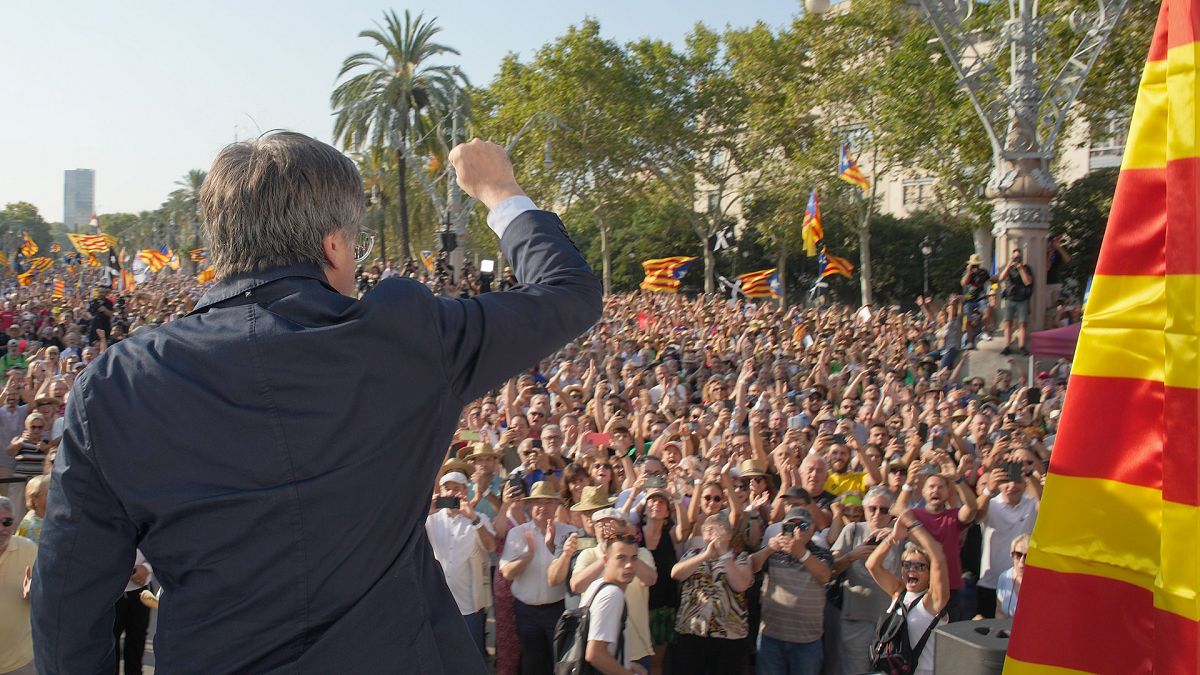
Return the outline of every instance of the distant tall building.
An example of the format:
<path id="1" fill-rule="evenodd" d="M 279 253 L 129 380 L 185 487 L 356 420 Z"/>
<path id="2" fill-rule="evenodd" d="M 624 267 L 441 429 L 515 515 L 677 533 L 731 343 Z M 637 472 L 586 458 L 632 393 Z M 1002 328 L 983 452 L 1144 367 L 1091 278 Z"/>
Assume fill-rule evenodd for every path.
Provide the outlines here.
<path id="1" fill-rule="evenodd" d="M 95 212 L 95 171 L 90 169 L 77 169 L 64 171 L 64 197 L 63 222 L 68 231 L 74 231 L 87 226 L 92 216 Z"/>

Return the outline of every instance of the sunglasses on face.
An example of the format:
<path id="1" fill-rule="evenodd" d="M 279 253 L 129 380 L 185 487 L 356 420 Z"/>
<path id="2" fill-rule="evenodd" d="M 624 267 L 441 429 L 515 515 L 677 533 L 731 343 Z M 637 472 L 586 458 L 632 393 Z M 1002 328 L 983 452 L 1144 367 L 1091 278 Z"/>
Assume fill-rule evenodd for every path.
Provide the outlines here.
<path id="1" fill-rule="evenodd" d="M 914 561 L 905 561 L 901 563 L 903 571 L 910 571 L 923 572 L 927 570 L 928 566 L 926 563 Z"/>
<path id="2" fill-rule="evenodd" d="M 766 478 L 761 476 L 755 476 L 750 479 L 751 483 L 760 482 L 764 483 L 766 482 Z"/>
<path id="3" fill-rule="evenodd" d="M 879 513 L 888 511 L 888 507 L 876 506 L 866 506 L 865 511 L 869 513 Z"/>
<path id="4" fill-rule="evenodd" d="M 0 526 L 6 527 L 10 527 L 14 524 L 14 519 L 10 517 L 5 518 L 0 520 Z"/>
<path id="5" fill-rule="evenodd" d="M 719 502 L 723 500 L 723 496 L 717 495 L 706 495 L 702 497 L 704 502 Z"/>
<path id="6" fill-rule="evenodd" d="M 31 425 L 30 428 L 32 430 L 41 430 L 45 428 L 44 425 Z"/>
<path id="7" fill-rule="evenodd" d="M 1025 561 L 1027 557 L 1027 553 L 1019 551 L 1013 551 L 1012 554 L 1013 559 L 1017 561 Z"/>

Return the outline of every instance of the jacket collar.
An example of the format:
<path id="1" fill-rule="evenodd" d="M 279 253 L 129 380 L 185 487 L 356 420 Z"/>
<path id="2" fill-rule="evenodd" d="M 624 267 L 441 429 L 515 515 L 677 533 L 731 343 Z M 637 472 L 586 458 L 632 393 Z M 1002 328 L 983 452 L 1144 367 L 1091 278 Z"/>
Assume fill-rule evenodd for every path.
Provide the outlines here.
<path id="1" fill-rule="evenodd" d="M 234 275 L 221 280 L 212 286 L 201 298 L 190 314 L 194 314 L 239 295 L 248 295 L 255 289 L 272 282 L 285 278 L 296 277 L 316 279 L 328 289 L 335 292 L 322 269 L 310 263 L 303 263 L 289 266 L 277 267 L 262 271 Z"/>

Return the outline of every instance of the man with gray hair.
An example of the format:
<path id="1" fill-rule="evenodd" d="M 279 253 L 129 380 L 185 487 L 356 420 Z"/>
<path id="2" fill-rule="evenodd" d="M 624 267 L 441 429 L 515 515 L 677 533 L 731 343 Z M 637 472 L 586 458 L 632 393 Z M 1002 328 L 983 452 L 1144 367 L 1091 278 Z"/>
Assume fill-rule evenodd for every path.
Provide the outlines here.
<path id="1" fill-rule="evenodd" d="M 490 210 L 488 221 L 522 284 L 508 291 L 464 299 L 439 298 L 413 279 L 393 277 L 355 299 L 355 266 L 369 256 L 374 235 L 363 228 L 365 198 L 355 164 L 336 149 L 300 134 L 277 132 L 221 150 L 199 193 L 203 225 L 216 282 L 188 315 L 112 345 L 74 383 L 33 582 L 33 631 L 38 667 L 43 674 L 111 671 L 113 606 L 130 575 L 137 547 L 145 553 L 163 589 L 155 645 L 156 666 L 164 672 L 356 672 L 484 673 L 485 665 L 433 553 L 424 524 L 436 475 L 464 405 L 556 350 L 593 324 L 601 312 L 601 287 L 554 214 L 538 210 L 519 188 L 502 147 L 475 139 L 449 153 L 461 187 Z"/>
<path id="2" fill-rule="evenodd" d="M 840 667 L 836 672 L 854 675 L 871 671 L 868 650 L 875 637 L 876 622 L 887 608 L 891 599 L 875 582 L 866 568 L 866 561 L 881 540 L 890 535 L 892 523 L 890 512 L 892 499 L 885 486 L 877 486 L 870 489 L 864 498 L 864 521 L 847 524 L 833 546 L 834 574 L 847 573 L 842 585 L 843 603 L 840 614 Z M 899 575 L 900 550 L 895 548 L 885 559 L 885 566 Z"/>

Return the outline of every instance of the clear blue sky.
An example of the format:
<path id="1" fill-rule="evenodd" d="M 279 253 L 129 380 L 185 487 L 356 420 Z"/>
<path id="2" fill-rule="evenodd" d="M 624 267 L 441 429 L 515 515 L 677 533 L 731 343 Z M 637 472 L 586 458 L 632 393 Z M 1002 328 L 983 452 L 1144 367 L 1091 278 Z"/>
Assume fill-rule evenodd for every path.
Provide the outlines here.
<path id="1" fill-rule="evenodd" d="M 332 125 L 328 99 L 343 57 L 370 46 L 356 34 L 380 19 L 387 5 L 362 0 L 265 2 L 246 0 L 126 2 L 8 0 L 0 4 L 0 73 L 0 204 L 21 200 L 34 203 L 48 221 L 61 221 L 64 169 L 95 168 L 98 213 L 156 209 L 190 168 L 206 168 L 222 145 L 273 128 L 289 128 L 329 141 Z M 698 20 L 716 28 L 751 25 L 757 21 L 780 27 L 800 10 L 798 0 L 633 0 L 504 2 L 472 0 L 392 5 L 400 15 L 406 9 L 436 17 L 444 30 L 439 39 L 463 53 L 447 62 L 459 64 L 474 84 L 487 84 L 505 53 L 517 52 L 523 59 L 588 15 L 598 19 L 605 34 L 622 42 L 646 35 L 678 43 Z"/>

